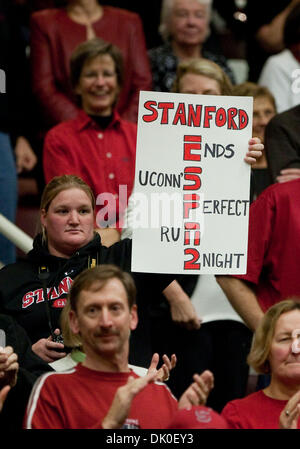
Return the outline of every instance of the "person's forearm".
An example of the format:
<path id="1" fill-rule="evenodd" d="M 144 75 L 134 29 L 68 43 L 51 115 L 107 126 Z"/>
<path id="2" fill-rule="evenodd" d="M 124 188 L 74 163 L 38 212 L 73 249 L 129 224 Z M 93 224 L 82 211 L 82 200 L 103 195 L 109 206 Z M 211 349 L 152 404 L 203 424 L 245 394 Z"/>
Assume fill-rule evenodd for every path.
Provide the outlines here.
<path id="1" fill-rule="evenodd" d="M 284 49 L 283 36 L 283 30 L 285 21 L 288 15 L 297 2 L 297 0 L 293 0 L 287 7 L 276 16 L 274 18 L 270 23 L 262 26 L 257 32 L 256 37 L 263 49 L 270 53 L 275 53 L 280 51 Z"/>
<path id="2" fill-rule="evenodd" d="M 243 281 L 233 277 L 229 276 L 216 276 L 216 280 L 226 295 L 231 304 L 236 311 L 241 317 L 244 321 L 247 326 L 254 332 L 257 327 L 259 322 L 264 315 L 262 310 L 258 303 L 257 298 L 253 290 Z"/>

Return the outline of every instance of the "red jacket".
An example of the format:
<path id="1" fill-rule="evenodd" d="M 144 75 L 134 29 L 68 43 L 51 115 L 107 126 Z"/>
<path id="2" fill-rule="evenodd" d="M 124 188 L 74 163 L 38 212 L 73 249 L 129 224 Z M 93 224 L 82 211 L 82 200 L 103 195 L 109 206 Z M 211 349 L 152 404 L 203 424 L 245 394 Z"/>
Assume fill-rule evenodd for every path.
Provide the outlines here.
<path id="1" fill-rule="evenodd" d="M 69 64 L 70 56 L 77 45 L 86 40 L 86 27 L 71 20 L 64 8 L 59 9 L 48 9 L 36 12 L 31 17 L 31 63 L 33 92 L 37 99 L 47 129 L 62 121 L 74 118 L 78 111 L 71 85 Z M 139 94 L 139 90 L 151 90 L 152 80 L 142 25 L 141 21 L 137 14 L 124 10 L 103 5 L 103 17 L 92 25 L 97 36 L 116 45 L 121 49 L 124 60 L 124 81 L 117 108 L 121 116 L 136 123 Z"/>

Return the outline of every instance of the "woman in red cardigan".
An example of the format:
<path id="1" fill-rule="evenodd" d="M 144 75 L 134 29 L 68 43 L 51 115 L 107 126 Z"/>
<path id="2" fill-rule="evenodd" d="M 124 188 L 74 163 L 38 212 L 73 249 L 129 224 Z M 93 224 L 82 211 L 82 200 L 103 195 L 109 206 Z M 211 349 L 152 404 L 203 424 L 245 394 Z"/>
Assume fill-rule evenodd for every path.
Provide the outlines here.
<path id="1" fill-rule="evenodd" d="M 118 101 L 117 109 L 122 117 L 132 121 L 137 121 L 138 96 L 140 90 L 151 90 L 152 81 L 146 49 L 144 34 L 141 21 L 137 14 L 121 9 L 100 5 L 97 0 L 69 0 L 66 8 L 48 9 L 36 12 L 31 17 L 31 54 L 33 91 L 43 118 L 44 125 L 46 130 L 62 121 L 74 118 L 78 112 L 72 88 L 70 82 L 70 74 L 69 63 L 71 54 L 77 45 L 84 41 L 95 37 L 99 37 L 119 47 L 121 50 L 124 61 L 124 70 L 125 76 L 123 86 Z"/>

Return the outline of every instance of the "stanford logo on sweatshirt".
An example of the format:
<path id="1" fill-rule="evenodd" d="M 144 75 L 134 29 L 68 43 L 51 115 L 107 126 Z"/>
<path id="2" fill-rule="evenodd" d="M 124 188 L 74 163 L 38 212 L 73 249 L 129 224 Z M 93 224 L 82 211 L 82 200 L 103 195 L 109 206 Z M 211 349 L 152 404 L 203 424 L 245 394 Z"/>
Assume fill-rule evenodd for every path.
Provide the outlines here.
<path id="1" fill-rule="evenodd" d="M 52 306 L 56 308 L 63 308 L 67 299 L 65 297 L 69 291 L 73 281 L 69 276 L 63 278 L 57 287 L 53 287 L 47 288 L 47 293 L 48 299 L 53 300 Z M 25 309 L 36 303 L 44 302 L 43 288 L 39 288 L 35 290 L 27 292 L 22 299 L 22 308 Z M 51 297 L 49 298 L 50 290 L 51 292 Z M 64 298 L 60 297 L 64 296 Z"/>

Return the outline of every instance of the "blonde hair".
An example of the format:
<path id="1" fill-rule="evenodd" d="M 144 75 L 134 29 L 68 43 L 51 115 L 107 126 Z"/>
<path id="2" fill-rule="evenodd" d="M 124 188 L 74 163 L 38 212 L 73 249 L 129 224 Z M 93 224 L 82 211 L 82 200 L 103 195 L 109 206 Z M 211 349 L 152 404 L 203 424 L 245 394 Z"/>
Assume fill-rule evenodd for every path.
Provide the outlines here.
<path id="1" fill-rule="evenodd" d="M 95 198 L 93 193 L 90 187 L 79 177 L 75 175 L 63 175 L 61 176 L 56 176 L 46 185 L 42 194 L 40 206 L 40 211 L 45 210 L 43 211 L 47 212 L 51 203 L 56 196 L 63 191 L 74 188 L 80 189 L 86 193 L 90 200 L 93 211 L 95 210 Z M 42 232 L 43 243 L 47 241 L 46 231 L 43 226 L 39 222 L 38 228 L 38 232 Z"/>
<path id="2" fill-rule="evenodd" d="M 251 96 L 255 99 L 259 97 L 264 97 L 268 98 L 268 99 L 274 108 L 275 113 L 276 111 L 276 104 L 275 99 L 273 95 L 269 89 L 267 87 L 258 85 L 258 84 L 251 82 L 245 82 L 240 84 L 233 86 L 233 95 L 240 96 Z"/>
<path id="3" fill-rule="evenodd" d="M 168 41 L 170 39 L 169 20 L 175 0 L 163 0 L 162 3 L 159 29 L 158 30 L 164 41 Z M 208 16 L 210 16 L 212 1 L 213 0 L 197 0 L 199 4 L 206 5 L 208 6 Z"/>
<path id="4" fill-rule="evenodd" d="M 258 373 L 264 374 L 270 371 L 269 361 L 268 360 L 276 324 L 281 315 L 294 310 L 300 310 L 300 299 L 294 298 L 296 299 L 287 299 L 276 304 L 269 308 L 260 322 L 254 336 L 251 349 L 247 359 L 248 364 Z"/>
<path id="5" fill-rule="evenodd" d="M 176 77 L 174 82 L 172 92 L 180 92 L 180 82 L 183 76 L 188 73 L 192 73 L 197 75 L 201 75 L 214 80 L 219 84 L 221 95 L 232 95 L 233 86 L 229 78 L 219 65 L 205 58 L 197 58 L 184 62 L 183 62 L 178 65 Z"/>

